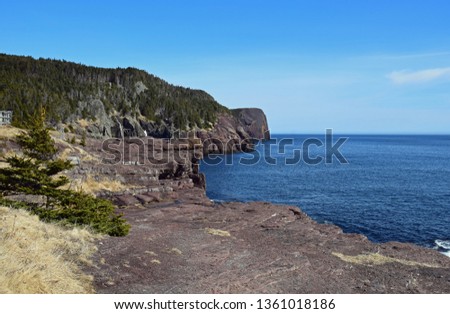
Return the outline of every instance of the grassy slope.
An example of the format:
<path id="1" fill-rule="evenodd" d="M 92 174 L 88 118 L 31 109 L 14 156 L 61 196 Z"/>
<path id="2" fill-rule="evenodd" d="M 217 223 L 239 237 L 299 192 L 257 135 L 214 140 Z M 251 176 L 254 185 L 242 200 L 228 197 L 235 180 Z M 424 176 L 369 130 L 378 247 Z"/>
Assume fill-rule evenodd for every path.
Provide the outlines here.
<path id="1" fill-rule="evenodd" d="M 115 192 L 125 190 L 133 186 L 126 186 L 119 181 L 112 178 L 108 180 L 104 179 L 94 178 L 89 175 L 83 178 L 73 178 L 68 174 L 71 180 L 71 183 L 61 188 L 69 188 L 78 191 L 84 191 L 85 193 L 94 194 L 100 191 L 108 191 Z M 74 134 L 66 134 L 66 140 L 61 140 L 61 134 L 56 131 L 52 131 L 51 136 L 56 143 L 59 149 L 59 157 L 66 160 L 69 156 L 76 156 L 83 162 L 101 162 L 98 156 L 90 152 L 80 145 L 76 144 L 70 144 L 68 140 L 76 136 L 76 141 L 78 144 L 81 139 Z M 15 141 L 16 136 L 26 130 L 11 126 L 0 126 L 0 168 L 8 167 L 8 165 L 4 159 L 7 156 L 11 156 L 16 154 L 21 155 L 21 150 L 13 150 L 8 147 L 7 142 L 11 143 Z"/>
<path id="2" fill-rule="evenodd" d="M 80 267 L 91 263 L 89 258 L 97 250 L 92 241 L 96 238 L 87 230 L 78 228 L 68 229 L 52 224 L 42 223 L 38 218 L 23 210 L 14 210 L 4 207 L 0 207 L 0 293 L 90 293 L 94 292 L 92 285 L 92 277 L 86 275 L 81 271 Z"/>
<path id="3" fill-rule="evenodd" d="M 96 250 L 94 243 L 96 237 L 86 229 L 75 228 L 69 229 L 39 221 L 37 216 L 30 215 L 27 211 L 10 209 L 5 207 L 0 207 L 0 293 L 93 293 L 92 278 L 81 271 L 80 267 L 91 263 L 89 258 Z M 75 181 L 72 188 L 81 189 L 86 192 L 92 193 L 100 189 L 109 190 L 124 188 L 116 181 L 105 182 L 88 178 L 82 182 Z M 0 126 L 0 146 L 2 145 L 4 155 L 20 154 L 20 151 L 14 151 L 9 149 L 7 142 L 14 142 L 14 138 L 23 130 L 10 126 Z M 54 140 L 63 148 L 62 154 L 70 155 L 77 154 L 83 160 L 89 160 L 96 157 L 87 153 L 78 145 L 72 145 L 59 139 L 58 134 L 53 134 Z M 0 155 L 0 167 L 8 166 Z"/>

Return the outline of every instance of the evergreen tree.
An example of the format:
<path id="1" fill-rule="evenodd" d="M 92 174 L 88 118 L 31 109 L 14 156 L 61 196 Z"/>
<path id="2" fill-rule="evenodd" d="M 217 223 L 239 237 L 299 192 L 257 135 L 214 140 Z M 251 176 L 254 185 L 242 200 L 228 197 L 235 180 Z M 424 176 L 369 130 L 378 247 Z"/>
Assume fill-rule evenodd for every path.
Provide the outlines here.
<path id="1" fill-rule="evenodd" d="M 20 205 L 39 215 L 40 218 L 46 221 L 61 221 L 65 223 L 91 226 L 96 231 L 114 236 L 122 236 L 127 234 L 130 227 L 120 215 L 115 214 L 113 205 L 108 200 L 98 199 L 86 193 L 62 189 L 61 187 L 69 182 L 68 177 L 58 174 L 62 171 L 73 168 L 69 161 L 56 158 L 57 148 L 49 133 L 50 129 L 45 126 L 45 111 L 41 108 L 29 122 L 29 130 L 17 136 L 17 143 L 22 147 L 23 156 L 12 156 L 5 159 L 9 166 L 0 170 L 0 201 L 4 204 L 14 205 L 14 203 L 1 197 L 8 195 L 35 195 L 44 196 L 46 200 L 44 206 L 38 206 L 32 203 L 21 202 Z"/>
<path id="2" fill-rule="evenodd" d="M 59 192 L 58 188 L 68 183 L 67 177 L 63 176 L 56 176 L 59 172 L 72 168 L 70 162 L 55 158 L 57 151 L 55 144 L 49 133 L 49 129 L 45 125 L 45 110 L 41 109 L 28 121 L 29 130 L 17 136 L 17 143 L 21 146 L 23 153 L 23 157 L 13 156 L 6 158 L 6 162 L 11 166 L 0 170 L 0 191 L 4 194 L 19 194 L 40 195 L 47 196 L 46 207 L 51 207 L 55 202 L 58 196 Z"/>
<path id="3" fill-rule="evenodd" d="M 55 124 L 61 121 L 67 123 L 69 117 L 73 116 L 90 120 L 95 118 L 95 114 L 80 104 L 97 99 L 102 101 L 109 116 L 116 112 L 125 115 L 141 115 L 152 121 L 177 121 L 179 127 L 186 128 L 190 122 L 197 123 L 198 117 L 208 125 L 215 122 L 218 114 L 228 112 L 227 108 L 223 107 L 208 94 L 203 91 L 190 89 L 172 85 L 144 71 L 132 68 L 122 69 L 108 69 L 84 66 L 80 64 L 56 60 L 42 59 L 37 60 L 30 57 L 13 56 L 0 53 L 0 110 L 13 110 L 13 125 L 20 127 L 25 126 L 26 115 L 37 111 L 39 104 L 43 104 L 47 109 L 47 119 Z M 136 87 L 138 83 L 145 88 L 137 92 Z"/>

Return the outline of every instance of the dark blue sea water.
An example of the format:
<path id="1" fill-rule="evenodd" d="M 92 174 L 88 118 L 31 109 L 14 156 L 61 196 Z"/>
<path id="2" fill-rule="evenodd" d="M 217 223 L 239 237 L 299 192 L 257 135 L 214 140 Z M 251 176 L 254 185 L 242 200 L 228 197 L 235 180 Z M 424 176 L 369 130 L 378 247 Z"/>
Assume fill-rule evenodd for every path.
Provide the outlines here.
<path id="1" fill-rule="evenodd" d="M 207 175 L 207 197 L 217 201 L 266 201 L 276 203 L 297 205 L 318 222 L 336 224 L 346 232 L 363 234 L 375 242 L 395 241 L 410 242 L 429 247 L 440 247 L 441 251 L 450 250 L 450 136 L 348 135 L 349 139 L 340 149 L 349 164 L 339 163 L 335 157 L 332 164 L 321 163 L 312 165 L 301 162 L 291 165 L 286 164 L 285 159 L 294 156 L 293 151 L 300 149 L 304 140 L 313 137 L 324 141 L 324 135 L 273 135 L 278 141 L 283 138 L 294 138 L 293 144 L 285 146 L 284 154 L 277 145 L 270 145 L 270 156 L 277 160 L 275 165 L 265 161 L 264 156 L 268 156 L 268 144 L 260 143 L 253 154 L 243 153 L 227 156 L 229 165 L 224 162 L 217 164 L 217 156 L 209 156 L 202 161 L 201 170 Z M 325 148 L 314 146 L 310 151 L 310 157 L 325 156 Z M 245 165 L 239 162 L 243 157 L 247 160 L 258 156 L 262 157 L 260 161 L 253 165 Z M 334 142 L 340 137 L 335 135 Z"/>

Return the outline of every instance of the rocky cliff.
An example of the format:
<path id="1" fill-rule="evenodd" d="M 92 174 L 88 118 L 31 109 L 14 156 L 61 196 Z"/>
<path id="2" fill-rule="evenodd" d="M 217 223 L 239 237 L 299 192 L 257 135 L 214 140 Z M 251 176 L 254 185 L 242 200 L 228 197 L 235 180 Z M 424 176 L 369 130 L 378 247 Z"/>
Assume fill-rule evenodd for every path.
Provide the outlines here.
<path id="1" fill-rule="evenodd" d="M 229 153 L 235 151 L 249 151 L 253 149 L 253 146 L 256 141 L 270 139 L 270 134 L 265 113 L 261 109 L 253 108 L 246 108 L 244 109 L 235 109 L 228 113 L 220 114 L 217 121 L 212 129 L 208 130 L 198 130 L 196 136 L 202 140 L 205 154 L 212 153 Z"/>
<path id="2" fill-rule="evenodd" d="M 141 138 L 130 138 L 123 141 L 112 139 L 105 143 L 98 139 L 88 138 L 85 147 L 70 144 L 60 139 L 60 135 L 56 130 L 53 134 L 62 155 L 70 157 L 78 165 L 68 174 L 72 179 L 72 185 L 81 180 L 83 190 L 112 200 L 132 225 L 131 233 L 124 238 L 104 237 L 97 242 L 98 249 L 94 266 L 85 270 L 94 277 L 96 291 L 100 293 L 450 293 L 450 259 L 436 251 L 408 244 L 394 242 L 381 244 L 372 243 L 363 235 L 345 234 L 337 226 L 316 223 L 298 208 L 267 203 L 215 203 L 205 197 L 204 178 L 199 172 L 198 161 L 202 155 L 201 140 L 193 138 L 173 140 L 146 138 L 147 144 Z M 0 147 L 5 154 L 18 150 L 12 137 L 20 131 L 10 127 L 2 127 L 0 134 Z"/>
<path id="3" fill-rule="evenodd" d="M 262 110 L 258 108 L 241 108 L 232 110 L 232 114 L 236 117 L 239 123 L 243 128 L 246 133 L 251 137 L 259 140 L 261 139 L 266 140 L 270 139 L 270 134 L 266 116 Z"/>

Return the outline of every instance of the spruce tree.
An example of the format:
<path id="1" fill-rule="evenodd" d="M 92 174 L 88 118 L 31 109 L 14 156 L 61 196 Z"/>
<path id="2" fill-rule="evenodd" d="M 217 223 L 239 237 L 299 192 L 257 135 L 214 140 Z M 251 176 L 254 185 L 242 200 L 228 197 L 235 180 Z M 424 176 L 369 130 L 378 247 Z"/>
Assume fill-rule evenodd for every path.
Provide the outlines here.
<path id="1" fill-rule="evenodd" d="M 23 156 L 13 156 L 5 158 L 10 167 L 0 169 L 0 203 L 14 205 L 14 202 L 6 200 L 1 196 L 14 195 L 37 195 L 45 197 L 44 205 L 40 206 L 35 203 L 20 202 L 20 206 L 32 211 L 45 221 L 61 221 L 69 224 L 88 225 L 96 231 L 114 236 L 123 236 L 127 234 L 130 227 L 121 216 L 114 213 L 114 207 L 110 201 L 98 199 L 91 195 L 61 188 L 70 181 L 66 176 L 60 175 L 62 171 L 72 168 L 70 161 L 60 159 L 56 157 L 57 149 L 53 140 L 50 135 L 50 129 L 45 126 L 45 111 L 41 108 L 30 120 L 28 124 L 29 128 L 28 132 L 23 132 L 17 136 L 17 142 L 22 148 Z"/>
<path id="2" fill-rule="evenodd" d="M 46 196 L 46 208 L 51 207 L 55 202 L 59 194 L 58 188 L 70 182 L 67 177 L 61 175 L 57 176 L 60 172 L 72 168 L 70 161 L 66 161 L 56 158 L 57 149 L 54 142 L 49 133 L 50 129 L 45 126 L 45 109 L 40 109 L 28 122 L 28 132 L 23 132 L 16 137 L 17 143 L 22 147 L 23 156 L 13 156 L 6 158 L 6 162 L 11 166 L 0 170 L 0 189 L 3 195 L 19 194 L 38 195 Z"/>

